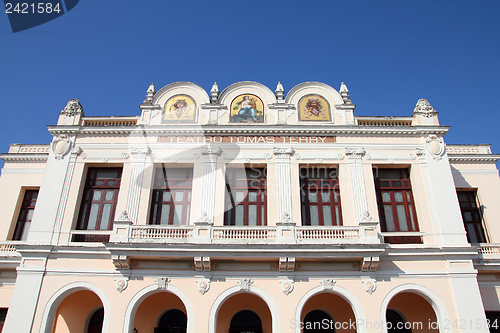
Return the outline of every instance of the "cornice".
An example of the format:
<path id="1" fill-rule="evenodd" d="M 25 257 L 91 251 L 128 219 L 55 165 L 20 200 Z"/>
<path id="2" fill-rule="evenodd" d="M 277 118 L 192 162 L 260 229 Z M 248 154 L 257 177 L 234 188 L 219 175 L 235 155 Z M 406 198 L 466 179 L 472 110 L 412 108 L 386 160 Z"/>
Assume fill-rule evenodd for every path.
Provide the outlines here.
<path id="1" fill-rule="evenodd" d="M 14 153 L 8 154 L 10 153 L 6 153 L 4 154 L 0 154 L 0 158 L 5 162 L 14 162 L 25 163 L 42 162 L 46 162 L 48 159 L 48 154 L 26 154 Z"/>
<path id="2" fill-rule="evenodd" d="M 474 154 L 460 155 L 450 154 L 449 153 L 448 158 L 451 163 L 496 163 L 499 159 L 500 161 L 500 154 Z"/>
<path id="3" fill-rule="evenodd" d="M 352 135 L 356 136 L 377 135 L 402 136 L 419 136 L 433 134 L 440 136 L 444 135 L 449 131 L 449 126 L 408 126 L 394 127 L 376 126 L 364 127 L 349 125 L 291 125 L 287 126 L 273 125 L 254 126 L 222 125 L 218 126 L 210 125 L 186 125 L 166 126 L 162 125 L 146 126 L 135 126 L 91 127 L 65 126 L 48 126 L 49 132 L 53 135 L 67 134 L 98 135 L 131 135 L 135 134 L 170 135 L 202 135 L 206 134 L 211 135 L 299 135 L 303 136 L 322 135 L 330 136 L 341 135 Z"/>

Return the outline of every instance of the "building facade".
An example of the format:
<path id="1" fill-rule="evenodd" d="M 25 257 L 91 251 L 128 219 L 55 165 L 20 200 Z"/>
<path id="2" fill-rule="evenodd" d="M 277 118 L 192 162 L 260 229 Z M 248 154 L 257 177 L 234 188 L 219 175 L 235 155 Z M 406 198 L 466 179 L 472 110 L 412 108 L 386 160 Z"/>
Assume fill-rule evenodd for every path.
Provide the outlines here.
<path id="1" fill-rule="evenodd" d="M 8 153 L 0 155 L 5 163 L 0 180 L 0 317 L 4 332 L 107 332 L 140 333 L 151 332 L 487 332 L 496 330 L 499 313 L 500 270 L 499 179 L 495 163 L 500 157 L 492 153 L 488 145 L 445 145 L 444 138 L 450 127 L 439 125 L 438 114 L 426 99 L 419 99 L 411 117 L 356 117 L 348 89 L 343 82 L 339 91 L 318 81 L 299 84 L 286 93 L 280 83 L 274 92 L 257 82 L 238 82 L 220 91 L 215 83 L 209 93 L 194 83 L 177 82 L 157 90 L 151 84 L 137 116 L 86 117 L 78 100 L 71 100 L 60 113 L 57 125 L 47 127 L 53 138 L 51 144 L 29 145 L 12 144 Z"/>

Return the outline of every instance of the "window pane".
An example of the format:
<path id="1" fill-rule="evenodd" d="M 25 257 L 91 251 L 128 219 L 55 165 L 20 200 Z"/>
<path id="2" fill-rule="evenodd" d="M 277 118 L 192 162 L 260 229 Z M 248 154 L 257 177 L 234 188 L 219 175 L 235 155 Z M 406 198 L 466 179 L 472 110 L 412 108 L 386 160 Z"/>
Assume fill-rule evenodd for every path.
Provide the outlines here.
<path id="1" fill-rule="evenodd" d="M 181 192 L 177 191 L 179 192 L 175 192 L 175 201 L 177 202 L 181 202 L 183 201 L 184 193 L 185 192 Z"/>
<path id="2" fill-rule="evenodd" d="M 400 231 L 408 231 L 407 221 L 405 211 L 405 207 L 402 205 L 397 205 L 396 207 L 398 218 Z"/>
<path id="3" fill-rule="evenodd" d="M 105 198 L 106 201 L 112 201 L 113 199 L 113 197 L 114 191 L 106 191 Z"/>
<path id="4" fill-rule="evenodd" d="M 163 194 L 163 201 L 166 202 L 170 202 L 171 198 L 171 192 L 169 191 L 164 191 Z"/>
<path id="5" fill-rule="evenodd" d="M 394 197 L 396 202 L 403 202 L 403 194 L 400 192 L 394 192 Z"/>
<path id="6" fill-rule="evenodd" d="M 28 234 L 31 222 L 25 222 L 24 225 L 21 238 L 20 240 L 22 241 L 26 241 Z"/>
<path id="7" fill-rule="evenodd" d="M 309 202 L 317 202 L 317 192 L 309 192 Z"/>
<path id="8" fill-rule="evenodd" d="M 246 192 L 237 191 L 239 192 L 236 192 L 236 200 L 237 202 L 241 202 L 244 201 Z"/>
<path id="9" fill-rule="evenodd" d="M 385 220 L 386 220 L 387 231 L 395 231 L 394 216 L 393 217 L 392 206 L 390 205 L 384 205 Z"/>
<path id="10" fill-rule="evenodd" d="M 383 202 L 391 202 L 391 197 L 389 192 L 382 192 L 382 198 Z"/>
<path id="11" fill-rule="evenodd" d="M 257 225 L 257 205 L 249 205 L 248 208 L 248 225 L 254 226 Z"/>
<path id="12" fill-rule="evenodd" d="M 169 224 L 170 206 L 171 205 L 166 204 L 161 206 L 161 219 L 160 224 L 163 225 L 167 225 Z"/>
<path id="13" fill-rule="evenodd" d="M 318 206 L 314 205 L 312 205 L 311 207 L 310 205 L 311 219 L 311 225 L 317 226 L 319 225 Z"/>
<path id="14" fill-rule="evenodd" d="M 175 205 L 174 208 L 174 216 L 173 225 L 180 225 L 182 220 L 183 213 L 182 211 L 183 206 L 181 205 Z"/>
<path id="15" fill-rule="evenodd" d="M 103 207 L 102 216 L 100 225 L 100 229 L 103 230 L 107 230 L 108 228 L 109 221 L 111 209 L 112 204 L 104 204 Z"/>
<path id="16" fill-rule="evenodd" d="M 92 200 L 97 201 L 99 201 L 101 198 L 101 191 L 94 191 L 94 193 L 92 199 Z"/>
<path id="17" fill-rule="evenodd" d="M 465 212 L 463 213 L 464 221 L 472 221 L 472 216 L 471 212 Z"/>
<path id="18" fill-rule="evenodd" d="M 332 224 L 331 207 L 329 206 L 323 206 L 323 215 L 324 225 L 326 225 L 331 226 Z"/>
<path id="19" fill-rule="evenodd" d="M 330 192 L 321 192 L 321 196 L 322 202 L 330 202 Z"/>
<path id="20" fill-rule="evenodd" d="M 252 191 L 248 193 L 248 200 L 254 202 L 258 201 L 257 200 L 257 193 L 256 191 Z"/>
<path id="21" fill-rule="evenodd" d="M 410 218 L 412 230 L 410 231 L 417 231 L 416 225 L 415 223 L 415 219 L 413 215 L 414 215 L 413 213 L 413 209 L 412 205 L 408 205 L 408 207 L 410 214 Z"/>
<path id="22" fill-rule="evenodd" d="M 33 216 L 34 210 L 35 209 L 28 209 L 27 212 L 26 221 L 31 221 Z"/>
<path id="23" fill-rule="evenodd" d="M 95 230 L 97 219 L 99 204 L 92 204 L 91 206 L 88 223 L 87 228 L 89 230 Z"/>
<path id="24" fill-rule="evenodd" d="M 236 207 L 236 212 L 235 221 L 235 225 L 243 225 L 244 221 L 244 207 L 243 205 L 239 205 L 237 206 Z"/>
<path id="25" fill-rule="evenodd" d="M 119 170 L 113 169 L 99 169 L 97 172 L 96 178 L 103 179 L 114 179 L 119 177 Z"/>
<path id="26" fill-rule="evenodd" d="M 478 238 L 473 223 L 467 223 L 466 225 L 465 223 L 468 239 L 469 237 L 469 241 L 473 243 L 477 243 L 478 242 Z"/>

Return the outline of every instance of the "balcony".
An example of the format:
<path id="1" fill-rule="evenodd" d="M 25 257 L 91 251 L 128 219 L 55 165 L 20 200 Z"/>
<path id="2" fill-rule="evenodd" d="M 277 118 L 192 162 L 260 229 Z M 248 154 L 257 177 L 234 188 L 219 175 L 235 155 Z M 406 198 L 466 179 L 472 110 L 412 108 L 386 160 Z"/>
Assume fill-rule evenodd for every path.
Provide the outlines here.
<path id="1" fill-rule="evenodd" d="M 234 244 L 238 243 L 251 244 L 381 244 L 376 228 L 378 222 L 363 222 L 357 226 L 296 226 L 292 223 L 279 224 L 275 226 L 216 226 L 204 222 L 189 226 L 145 225 L 134 225 L 129 221 L 115 221 L 113 233 L 110 238 L 110 242 L 123 243 L 174 243 L 209 244 Z"/>

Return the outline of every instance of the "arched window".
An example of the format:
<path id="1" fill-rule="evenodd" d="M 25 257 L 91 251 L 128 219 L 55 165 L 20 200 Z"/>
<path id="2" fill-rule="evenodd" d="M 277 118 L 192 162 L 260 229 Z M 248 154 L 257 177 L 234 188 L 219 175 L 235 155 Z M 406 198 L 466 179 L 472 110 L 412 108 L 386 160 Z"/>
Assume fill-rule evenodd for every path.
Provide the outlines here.
<path id="1" fill-rule="evenodd" d="M 335 333 L 335 323 L 333 319 L 325 312 L 321 310 L 315 310 L 308 312 L 304 319 L 304 328 L 303 333 Z"/>
<path id="2" fill-rule="evenodd" d="M 248 310 L 242 310 L 235 314 L 231 319 L 229 333 L 262 333 L 262 323 L 260 318 L 255 312 Z"/>
<path id="3" fill-rule="evenodd" d="M 173 309 L 168 311 L 163 314 L 159 321 L 158 327 L 154 329 L 154 333 L 185 333 L 187 326 L 187 318 L 183 311 L 177 309 Z"/>
<path id="4" fill-rule="evenodd" d="M 407 328 L 407 323 L 404 319 L 397 311 L 389 309 L 387 309 L 386 314 L 388 333 L 411 333 L 411 328 Z"/>
<path id="5" fill-rule="evenodd" d="M 104 310 L 105 309 L 101 308 L 94 312 L 89 321 L 88 331 L 86 332 L 91 333 L 101 333 L 102 331 L 103 322 L 104 316 Z"/>

